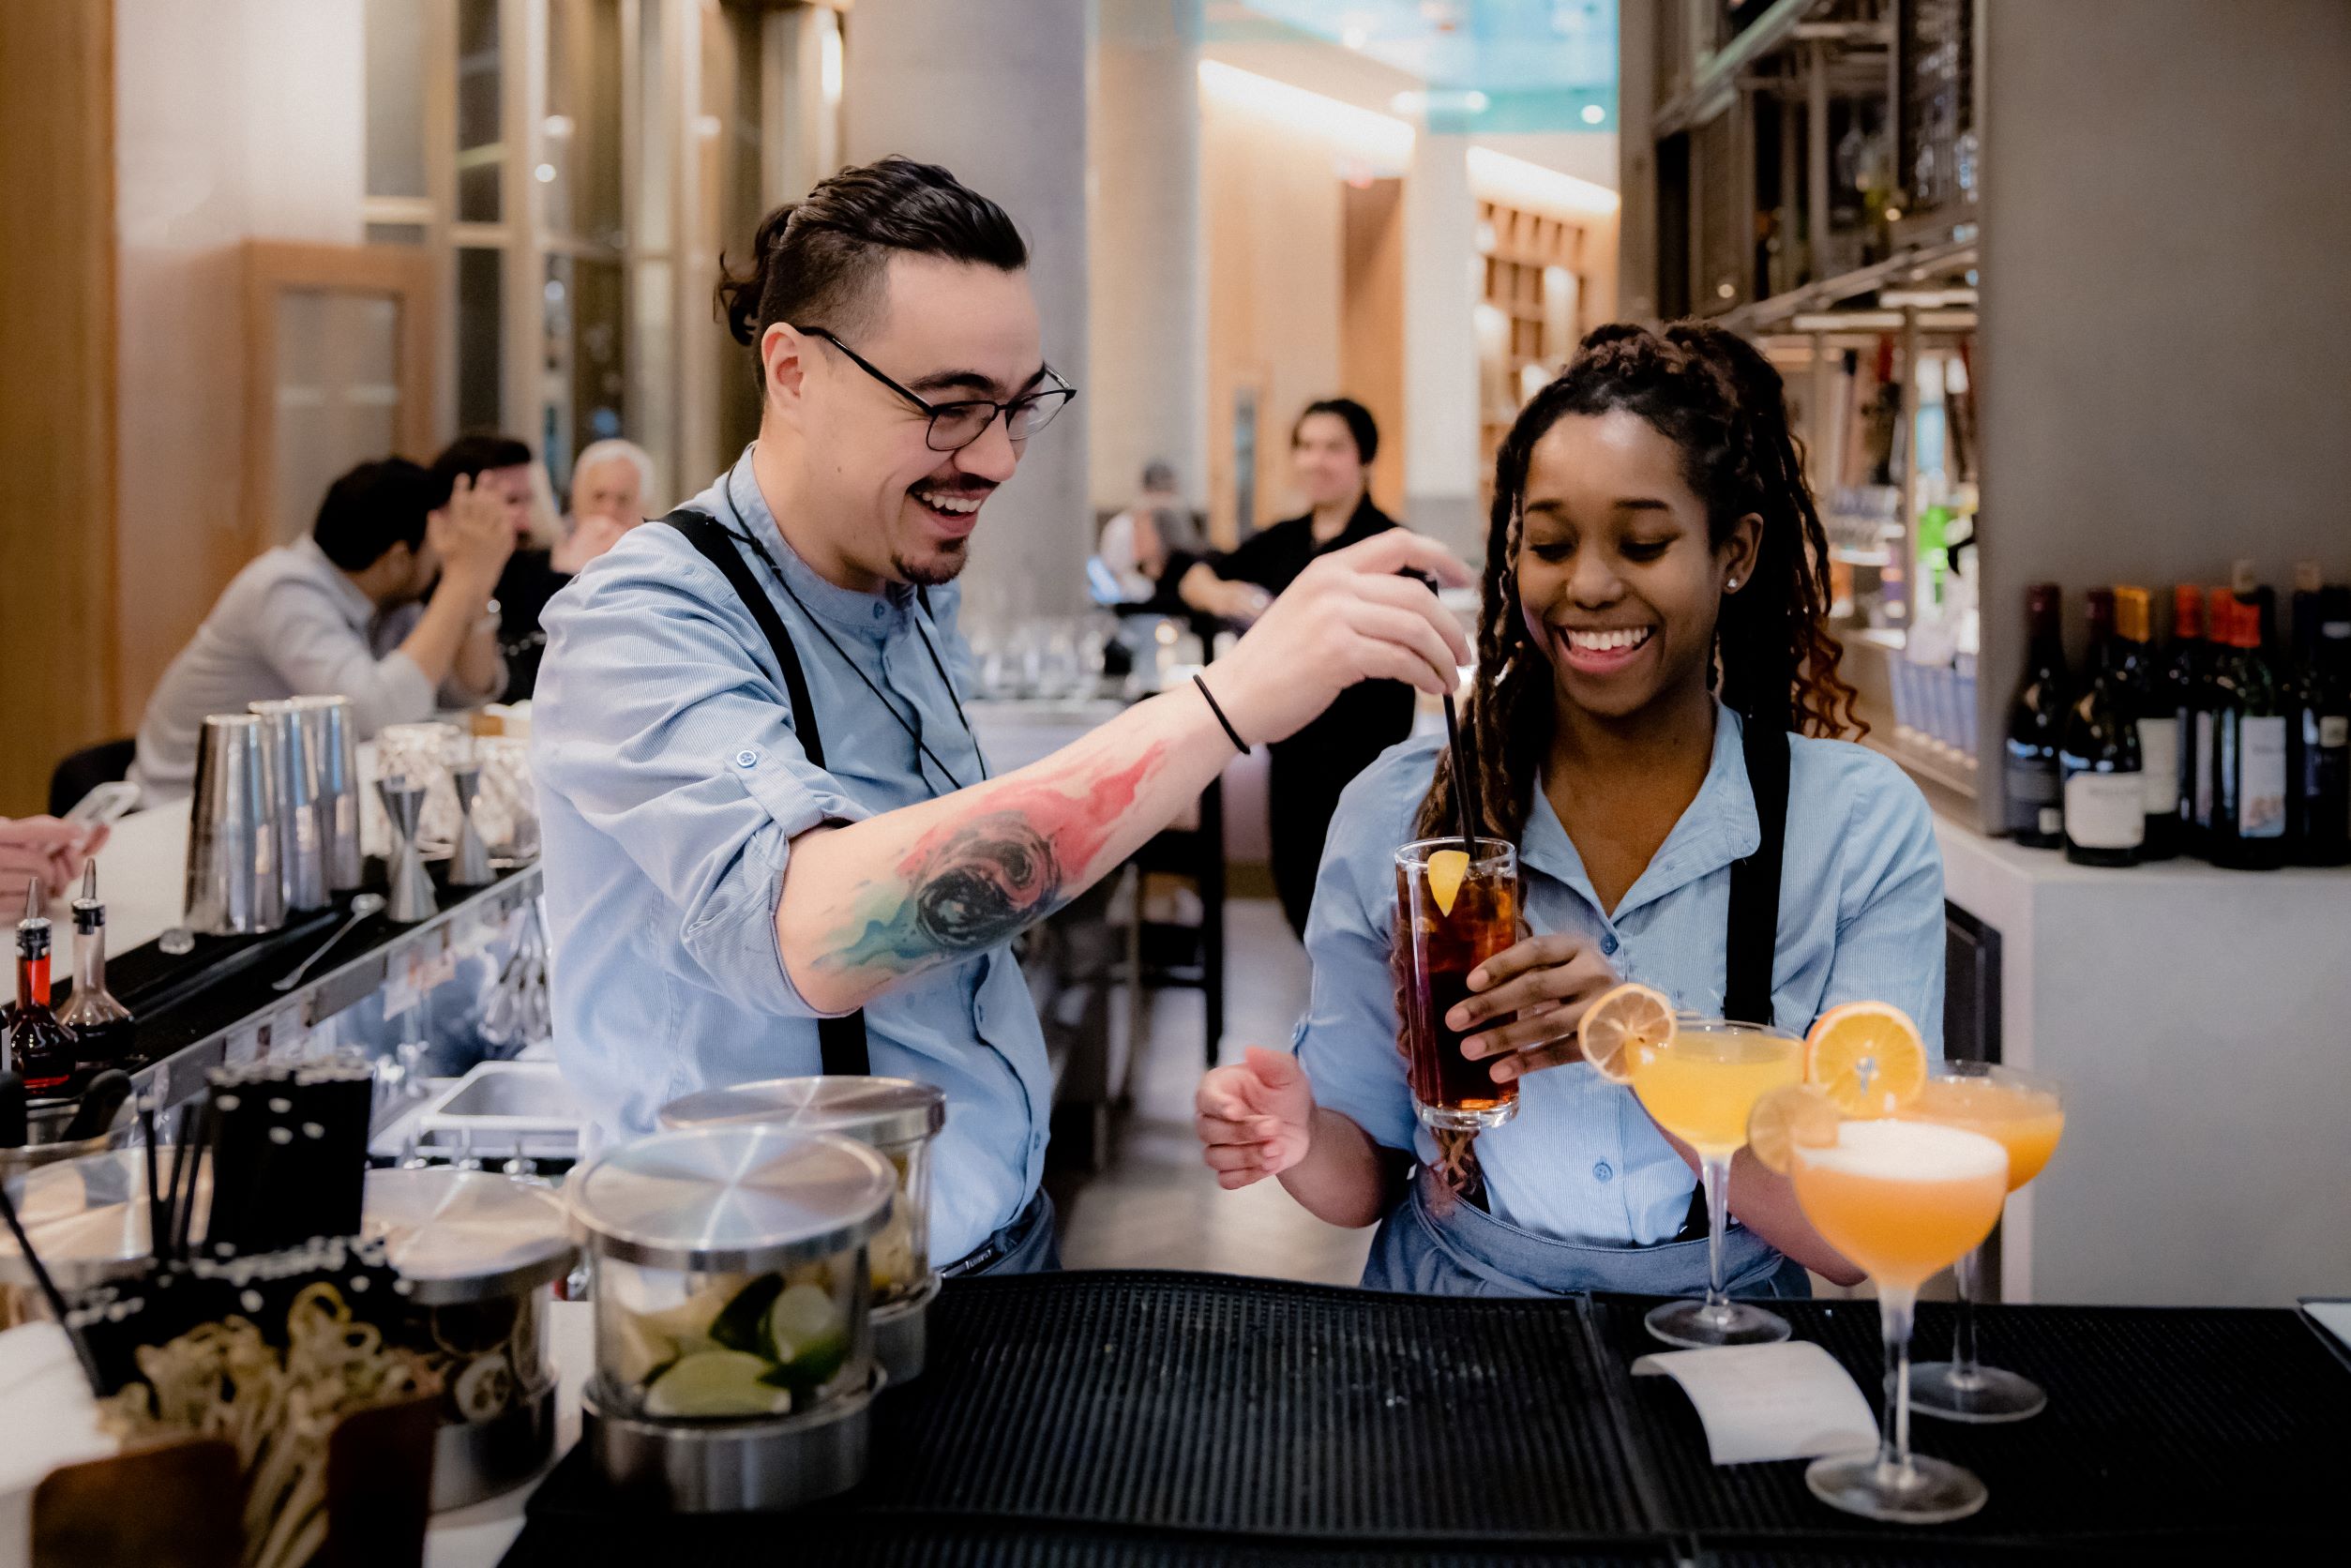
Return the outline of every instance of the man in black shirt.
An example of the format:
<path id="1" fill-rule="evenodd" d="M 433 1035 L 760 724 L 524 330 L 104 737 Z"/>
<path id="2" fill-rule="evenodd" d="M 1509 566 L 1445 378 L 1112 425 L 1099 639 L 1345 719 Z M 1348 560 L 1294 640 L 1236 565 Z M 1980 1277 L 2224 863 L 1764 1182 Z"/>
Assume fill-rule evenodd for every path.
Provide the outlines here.
<path id="1" fill-rule="evenodd" d="M 1237 547 L 1189 567 L 1181 578 L 1183 601 L 1202 612 L 1246 624 L 1293 581 L 1313 559 L 1399 525 L 1368 497 L 1368 467 L 1378 450 L 1378 428 L 1367 408 L 1341 397 L 1310 403 L 1293 429 L 1291 453 L 1296 477 L 1311 506 L 1306 514 L 1271 525 Z M 1325 837 L 1341 791 L 1383 750 L 1409 734 L 1416 701 L 1412 687 L 1397 682 L 1365 682 L 1343 691 L 1319 718 L 1270 748 L 1269 815 L 1273 877 L 1289 924 L 1303 937 Z"/>

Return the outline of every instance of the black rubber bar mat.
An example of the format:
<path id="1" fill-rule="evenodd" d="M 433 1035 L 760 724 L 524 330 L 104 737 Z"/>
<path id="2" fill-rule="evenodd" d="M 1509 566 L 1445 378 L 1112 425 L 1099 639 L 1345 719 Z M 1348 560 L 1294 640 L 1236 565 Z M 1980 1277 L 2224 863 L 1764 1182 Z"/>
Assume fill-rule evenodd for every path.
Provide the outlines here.
<path id="1" fill-rule="evenodd" d="M 809 1510 L 789 1515 L 751 1515 L 603 1519 L 542 1510 L 535 1504 L 531 1522 L 503 1561 L 503 1568 L 580 1568 L 588 1563 L 822 1565 L 826 1568 L 1675 1568 L 1676 1558 L 1661 1546 L 1628 1543 L 1565 1548 L 1484 1549 L 1368 1542 L 1308 1544 L 1123 1529 L 1097 1525 Z M 547 1485 L 564 1485 L 577 1455 Z"/>
<path id="2" fill-rule="evenodd" d="M 1711 1545 L 1799 1537 L 1832 1541 L 1939 1541 L 2096 1546 L 2341 1534 L 2341 1491 L 2351 1483 L 2351 1379 L 2290 1311 L 2045 1306 L 1985 1308 L 1980 1319 L 1980 1354 L 2037 1380 L 2050 1393 L 2048 1409 L 2024 1423 L 1971 1426 L 1913 1414 L 1913 1448 L 1972 1469 L 1989 1488 L 1988 1504 L 1974 1517 L 1925 1530 L 1862 1520 L 1823 1506 L 1804 1487 L 1802 1461 L 1715 1468 L 1709 1462 L 1701 1425 L 1680 1389 L 1667 1378 L 1622 1378 L 1630 1428 L 1664 1530 L 1695 1534 Z M 1849 1370 L 1876 1410 L 1883 1373 L 1877 1308 L 1870 1300 L 1772 1303 L 1802 1337 L 1821 1343 Z M 1653 1300 L 1602 1295 L 1589 1308 L 1596 1337 L 1619 1371 L 1660 1347 L 1640 1321 Z M 1940 1359 L 1951 1346 L 1952 1308 L 1931 1303 L 1921 1307 L 1913 1356 Z"/>
<path id="3" fill-rule="evenodd" d="M 868 1481 L 845 1506 L 866 1515 L 1062 1522 L 1290 1541 L 1521 1546 L 1621 1541 L 1646 1530 L 1608 1396 L 1575 1304 L 1405 1297 L 1209 1274 L 1117 1271 L 951 1282 L 931 1310 L 928 1371 L 877 1402 Z M 581 1477 L 558 1473 L 533 1501 L 534 1517 L 610 1515 L 611 1500 Z"/>

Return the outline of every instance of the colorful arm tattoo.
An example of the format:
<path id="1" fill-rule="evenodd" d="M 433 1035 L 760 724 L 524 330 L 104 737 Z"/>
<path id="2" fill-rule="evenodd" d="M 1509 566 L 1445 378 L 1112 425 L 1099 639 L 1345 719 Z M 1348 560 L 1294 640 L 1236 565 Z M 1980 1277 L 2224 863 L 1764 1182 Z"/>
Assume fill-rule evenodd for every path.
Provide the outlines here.
<path id="1" fill-rule="evenodd" d="M 925 833 L 891 872 L 861 882 L 849 899 L 851 914 L 814 967 L 835 972 L 880 971 L 903 973 L 1003 944 L 1029 925 L 1053 912 L 1100 874 L 1094 863 L 1167 749 L 1161 743 L 1126 767 L 1105 772 L 1082 762 L 1076 794 L 1067 782 L 1045 781 L 999 789 L 981 813 Z"/>

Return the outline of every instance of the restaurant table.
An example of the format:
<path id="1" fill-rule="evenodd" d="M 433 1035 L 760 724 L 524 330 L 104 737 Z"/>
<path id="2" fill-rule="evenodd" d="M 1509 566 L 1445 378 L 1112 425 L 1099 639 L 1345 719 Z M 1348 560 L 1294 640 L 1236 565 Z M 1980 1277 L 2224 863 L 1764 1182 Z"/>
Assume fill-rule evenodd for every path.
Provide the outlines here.
<path id="1" fill-rule="evenodd" d="M 1805 1490 L 1802 1461 L 1713 1468 L 1694 1413 L 1671 1380 L 1631 1377 L 1632 1361 L 1659 1349 L 1639 1327 L 1649 1299 L 1603 1295 L 1531 1301 L 1414 1297 L 1208 1274 L 1121 1271 L 951 1281 L 932 1310 L 929 1371 L 877 1403 L 868 1479 L 849 1497 L 786 1515 L 672 1515 L 629 1509 L 600 1485 L 583 1452 L 564 1458 L 530 1502 L 508 1568 L 595 1561 L 774 1561 L 945 1565 L 1528 1563 L 1981 1563 L 2126 1560 L 2199 1550 L 2240 1560 L 2344 1537 L 2339 1490 L 2351 1476 L 2351 1366 L 2314 1325 L 2290 1310 L 1992 1306 L 1981 1313 L 1984 1353 L 2049 1388 L 2048 1410 L 2026 1424 L 1971 1428 L 1916 1417 L 1915 1446 L 1970 1466 L 1989 1485 L 1990 1504 L 1972 1519 L 1923 1529 L 1879 1524 L 1827 1509 Z M 1821 1342 L 1875 1398 L 1880 1353 L 1872 1302 L 1779 1302 L 1800 1337 Z M 1948 1307 L 1921 1309 L 1921 1351 L 1938 1354 L 1952 1329 Z"/>

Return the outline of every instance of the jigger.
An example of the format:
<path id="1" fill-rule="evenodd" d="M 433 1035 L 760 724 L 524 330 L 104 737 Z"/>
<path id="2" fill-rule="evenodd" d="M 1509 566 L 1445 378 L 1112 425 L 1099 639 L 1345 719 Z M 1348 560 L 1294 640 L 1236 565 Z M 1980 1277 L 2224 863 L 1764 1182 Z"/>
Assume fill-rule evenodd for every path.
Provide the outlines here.
<path id="1" fill-rule="evenodd" d="M 438 912 L 437 899 L 415 839 L 427 790 L 427 783 L 398 775 L 380 779 L 377 788 L 387 816 L 393 839 L 388 858 L 389 890 L 386 917 L 397 924 L 414 924 L 429 919 Z"/>
<path id="2" fill-rule="evenodd" d="M 467 887 L 486 885 L 494 878 L 488 849 L 474 821 L 474 808 L 481 785 L 482 770 L 477 763 L 452 764 L 448 770 L 459 810 L 459 825 L 446 879 L 450 885 Z"/>

